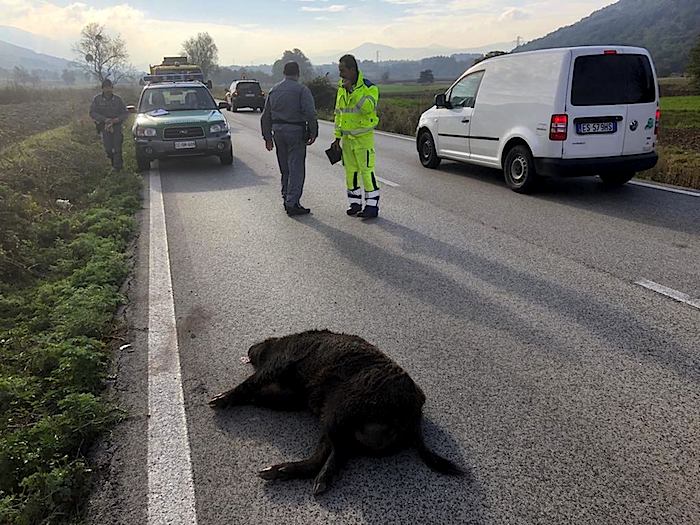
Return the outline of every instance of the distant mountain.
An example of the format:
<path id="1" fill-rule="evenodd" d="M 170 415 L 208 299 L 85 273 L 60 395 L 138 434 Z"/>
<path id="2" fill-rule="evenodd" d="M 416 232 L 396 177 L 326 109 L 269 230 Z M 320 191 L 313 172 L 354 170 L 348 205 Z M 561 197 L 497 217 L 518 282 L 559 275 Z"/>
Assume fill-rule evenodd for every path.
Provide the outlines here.
<path id="1" fill-rule="evenodd" d="M 67 59 L 73 56 L 70 48 L 70 44 L 66 42 L 61 42 L 39 35 L 13 27 L 0 25 L 0 41 L 1 41 L 31 50 L 37 53 L 43 53 L 58 57 Z"/>
<path id="2" fill-rule="evenodd" d="M 17 46 L 0 40 L 0 68 L 9 70 L 14 68 L 15 66 L 22 67 L 28 71 L 35 70 L 62 71 L 64 69 L 70 69 L 74 67 L 70 61 L 60 58 L 48 55 L 37 53 L 29 49 Z"/>
<path id="3" fill-rule="evenodd" d="M 700 0 L 621 0 L 594 13 L 571 26 L 564 27 L 544 37 L 530 42 L 517 48 L 515 52 L 568 46 L 591 45 L 631 45 L 645 47 L 651 51 L 659 74 L 663 76 L 684 71 L 687 64 L 689 52 L 700 34 Z"/>
<path id="4" fill-rule="evenodd" d="M 457 48 L 435 45 L 416 48 L 398 48 L 376 43 L 365 43 L 351 50 L 312 56 L 310 58 L 314 65 L 330 64 L 336 63 L 339 57 L 346 53 L 352 54 L 359 60 L 376 60 L 378 51 L 380 61 L 419 60 L 426 58 L 440 56 L 449 56 L 457 54 L 467 55 L 482 54 L 494 50 L 511 51 L 515 46 L 515 42 L 493 44 L 476 48 Z"/>

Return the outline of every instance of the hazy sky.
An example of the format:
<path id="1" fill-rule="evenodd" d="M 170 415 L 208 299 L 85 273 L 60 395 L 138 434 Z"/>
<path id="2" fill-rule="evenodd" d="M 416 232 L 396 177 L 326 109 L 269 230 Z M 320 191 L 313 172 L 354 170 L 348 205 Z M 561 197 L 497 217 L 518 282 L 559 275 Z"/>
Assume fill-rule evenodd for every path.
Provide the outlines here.
<path id="1" fill-rule="evenodd" d="M 198 32 L 207 31 L 213 36 L 219 48 L 219 60 L 222 65 L 273 62 L 285 48 L 299 47 L 309 56 L 320 56 L 351 49 L 364 42 L 373 42 L 398 47 L 419 47 L 435 44 L 460 48 L 477 47 L 491 43 L 510 41 L 519 35 L 527 40 L 541 36 L 561 26 L 571 24 L 614 0 L 253 0 L 233 1 L 137 0 L 76 2 L 61 0 L 0 0 L 0 24 L 17 27 L 61 42 L 54 54 L 66 55 L 69 44 L 76 40 L 80 30 L 86 23 L 94 21 L 106 24 L 112 32 L 121 34 L 125 38 L 133 63 L 140 66 L 159 60 L 163 55 L 179 53 L 182 41 Z"/>

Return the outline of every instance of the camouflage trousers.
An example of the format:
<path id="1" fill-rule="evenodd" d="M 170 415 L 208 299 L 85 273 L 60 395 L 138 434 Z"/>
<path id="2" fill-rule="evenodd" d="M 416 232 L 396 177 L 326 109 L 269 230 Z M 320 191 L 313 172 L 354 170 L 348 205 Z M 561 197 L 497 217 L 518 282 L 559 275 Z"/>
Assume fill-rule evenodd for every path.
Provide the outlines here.
<path id="1" fill-rule="evenodd" d="M 111 162 L 112 167 L 116 170 L 121 170 L 123 166 L 122 148 L 123 138 L 122 126 L 114 126 L 111 131 L 103 130 L 102 133 L 102 138 L 105 151 Z"/>

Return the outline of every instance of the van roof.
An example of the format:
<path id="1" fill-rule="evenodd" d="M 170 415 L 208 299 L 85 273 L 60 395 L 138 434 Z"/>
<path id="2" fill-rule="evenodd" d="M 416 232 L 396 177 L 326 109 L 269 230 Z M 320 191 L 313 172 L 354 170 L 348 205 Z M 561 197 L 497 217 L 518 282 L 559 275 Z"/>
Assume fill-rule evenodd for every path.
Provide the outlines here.
<path id="1" fill-rule="evenodd" d="M 609 45 L 581 46 L 576 46 L 549 48 L 539 50 L 518 52 L 513 52 L 495 56 L 484 60 L 478 64 L 496 60 L 516 56 L 525 56 L 535 54 L 543 54 L 548 53 L 557 54 L 572 51 L 583 50 L 591 52 L 593 54 L 602 53 L 607 50 L 615 50 L 622 53 L 630 54 L 634 53 L 649 54 L 647 49 L 640 47 L 611 44 Z"/>

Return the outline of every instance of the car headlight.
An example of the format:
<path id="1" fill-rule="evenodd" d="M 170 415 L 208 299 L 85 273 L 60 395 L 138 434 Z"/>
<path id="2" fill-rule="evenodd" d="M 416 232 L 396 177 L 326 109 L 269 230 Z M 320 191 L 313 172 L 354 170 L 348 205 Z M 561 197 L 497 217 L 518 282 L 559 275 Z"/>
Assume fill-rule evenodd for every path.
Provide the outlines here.
<path id="1" fill-rule="evenodd" d="M 157 134 L 156 129 L 152 128 L 144 128 L 138 127 L 136 130 L 136 135 L 142 137 L 155 137 Z"/>
<path id="2" fill-rule="evenodd" d="M 220 132 L 228 130 L 228 126 L 227 122 L 222 122 L 211 125 L 210 129 L 210 133 L 220 133 Z"/>

